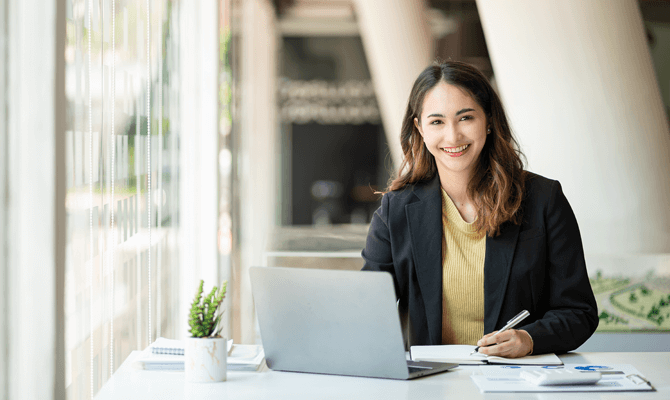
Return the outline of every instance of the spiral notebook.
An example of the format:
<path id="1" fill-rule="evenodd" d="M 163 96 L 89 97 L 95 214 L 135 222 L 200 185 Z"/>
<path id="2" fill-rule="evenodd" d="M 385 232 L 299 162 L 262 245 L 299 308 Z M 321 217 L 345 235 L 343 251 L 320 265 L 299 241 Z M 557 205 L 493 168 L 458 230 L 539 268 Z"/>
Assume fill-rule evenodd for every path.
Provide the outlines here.
<path id="1" fill-rule="evenodd" d="M 151 350 L 152 354 L 182 355 L 184 355 L 184 351 L 183 342 L 179 340 L 166 339 L 161 337 L 156 340 L 151 346 Z"/>
<path id="2" fill-rule="evenodd" d="M 138 369 L 184 371 L 184 348 L 183 341 L 163 338 L 159 338 L 149 346 L 134 360 L 133 365 Z M 232 339 L 227 342 L 228 352 L 227 362 L 229 370 L 242 371 L 256 371 L 261 368 L 264 360 L 264 352 L 262 346 L 258 345 L 233 345 Z"/>
<path id="3" fill-rule="evenodd" d="M 179 355 L 184 355 L 184 348 L 183 341 L 164 338 L 160 337 L 150 346 L 152 354 Z M 232 339 L 227 341 L 227 350 L 229 354 L 233 343 Z"/>

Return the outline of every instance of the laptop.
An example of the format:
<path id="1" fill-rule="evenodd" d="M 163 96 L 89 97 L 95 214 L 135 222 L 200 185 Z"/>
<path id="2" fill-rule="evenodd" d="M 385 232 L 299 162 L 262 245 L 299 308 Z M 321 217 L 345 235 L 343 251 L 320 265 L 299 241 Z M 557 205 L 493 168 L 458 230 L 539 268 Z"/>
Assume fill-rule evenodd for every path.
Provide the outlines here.
<path id="1" fill-rule="evenodd" d="M 385 272 L 325 270 L 271 267 L 250 267 L 250 274 L 253 294 L 267 365 L 271 370 L 407 380 L 446 371 L 459 365 L 448 363 L 407 361 L 396 304 L 395 291 L 391 275 Z"/>

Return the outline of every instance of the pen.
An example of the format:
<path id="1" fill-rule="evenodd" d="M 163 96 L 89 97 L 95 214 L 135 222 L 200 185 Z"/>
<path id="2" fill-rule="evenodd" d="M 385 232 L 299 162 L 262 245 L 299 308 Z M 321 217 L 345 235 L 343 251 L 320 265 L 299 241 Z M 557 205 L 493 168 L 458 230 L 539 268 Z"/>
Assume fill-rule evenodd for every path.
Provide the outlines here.
<path id="1" fill-rule="evenodd" d="M 523 320 L 531 314 L 526 310 L 524 310 L 518 314 L 513 318 L 507 322 L 507 323 L 503 328 L 499 330 L 497 334 L 501 333 L 507 330 L 512 328 L 522 321 Z M 478 346 L 469 354 L 472 355 L 478 352 L 478 351 L 481 346 Z"/>

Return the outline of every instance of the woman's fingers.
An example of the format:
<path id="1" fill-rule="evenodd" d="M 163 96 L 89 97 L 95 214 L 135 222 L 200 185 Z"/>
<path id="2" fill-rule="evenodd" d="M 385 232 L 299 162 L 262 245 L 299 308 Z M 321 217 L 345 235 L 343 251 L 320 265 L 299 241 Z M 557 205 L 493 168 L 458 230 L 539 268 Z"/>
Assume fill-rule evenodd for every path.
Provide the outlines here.
<path id="1" fill-rule="evenodd" d="M 482 337 L 477 343 L 478 346 L 486 346 L 497 343 L 495 338 L 492 337 L 498 333 L 498 331 L 494 331 Z"/>
<path id="2" fill-rule="evenodd" d="M 500 356 L 510 358 L 522 357 L 530 353 L 531 347 L 531 343 L 528 335 L 520 331 L 512 329 L 499 334 L 495 333 L 492 333 L 483 337 L 478 343 L 478 345 L 483 346 L 493 345 L 489 347 L 480 347 L 479 352 L 483 354 Z"/>

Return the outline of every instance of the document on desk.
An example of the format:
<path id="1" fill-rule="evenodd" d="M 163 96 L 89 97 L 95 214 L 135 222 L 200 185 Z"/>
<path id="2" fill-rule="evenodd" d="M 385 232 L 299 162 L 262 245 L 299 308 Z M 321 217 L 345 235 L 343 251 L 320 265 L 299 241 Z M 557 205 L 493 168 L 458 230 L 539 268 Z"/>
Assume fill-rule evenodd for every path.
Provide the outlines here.
<path id="1" fill-rule="evenodd" d="M 480 353 L 470 354 L 477 346 L 465 345 L 436 345 L 434 346 L 412 346 L 410 353 L 413 361 L 419 361 L 446 362 L 466 365 L 489 364 L 505 364 L 528 365 L 561 365 L 562 361 L 553 353 L 540 355 L 533 355 L 514 359 L 496 356 L 488 356 Z"/>
<path id="2" fill-rule="evenodd" d="M 260 345 L 248 345 L 234 344 L 228 358 L 228 366 L 229 370 L 242 371 L 258 371 L 261 367 L 264 360 L 264 348 Z"/>
<path id="3" fill-rule="evenodd" d="M 160 338 L 151 345 L 146 348 L 137 359 L 133 362 L 133 366 L 138 369 L 172 371 L 183 371 L 185 357 L 183 353 L 184 346 L 182 341 Z M 256 371 L 260 369 L 264 359 L 264 354 L 263 347 L 259 345 L 249 345 L 233 344 L 231 339 L 227 342 L 228 347 L 228 354 L 227 358 L 228 370 L 235 371 Z M 181 349 L 183 354 L 164 354 L 153 352 L 156 347 L 162 348 Z"/>
<path id="4" fill-rule="evenodd" d="M 627 391 L 649 391 L 654 390 L 650 382 L 633 366 L 629 364 L 596 365 L 588 364 L 566 364 L 561 366 L 525 366 L 515 365 L 495 366 L 489 365 L 480 367 L 481 375 L 472 375 L 471 378 L 478 387 L 481 393 L 510 392 L 604 392 Z M 531 383 L 520 377 L 521 370 L 534 370 L 550 369 L 561 369 L 579 371 L 599 371 L 603 377 L 594 385 L 572 385 L 538 386 Z"/>

